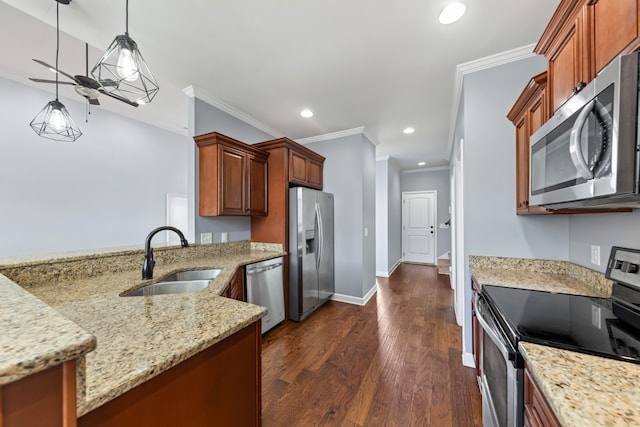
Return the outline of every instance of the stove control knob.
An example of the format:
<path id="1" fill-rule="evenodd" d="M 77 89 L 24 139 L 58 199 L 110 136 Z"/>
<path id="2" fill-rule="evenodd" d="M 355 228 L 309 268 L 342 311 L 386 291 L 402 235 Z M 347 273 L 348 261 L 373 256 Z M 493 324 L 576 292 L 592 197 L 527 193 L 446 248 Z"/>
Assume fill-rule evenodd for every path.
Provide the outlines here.
<path id="1" fill-rule="evenodd" d="M 638 272 L 638 266 L 639 265 L 628 262 L 624 261 L 626 262 L 622 262 L 622 264 L 620 268 L 622 272 L 629 273 L 633 274 Z"/>

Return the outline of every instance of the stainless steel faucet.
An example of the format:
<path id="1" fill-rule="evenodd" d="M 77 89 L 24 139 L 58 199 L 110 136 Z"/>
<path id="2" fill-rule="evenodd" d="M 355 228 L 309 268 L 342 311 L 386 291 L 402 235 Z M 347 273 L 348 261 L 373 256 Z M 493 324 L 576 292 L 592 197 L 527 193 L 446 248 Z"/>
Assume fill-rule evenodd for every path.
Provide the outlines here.
<path id="1" fill-rule="evenodd" d="M 151 231 L 146 238 L 145 245 L 145 256 L 143 265 L 142 270 L 142 279 L 145 280 L 152 279 L 153 275 L 153 269 L 155 265 L 155 261 L 153 257 L 153 250 L 151 247 L 151 241 L 154 235 L 163 230 L 174 231 L 180 237 L 182 249 L 189 246 L 187 241 L 182 232 L 176 228 L 171 226 L 161 226 Z"/>

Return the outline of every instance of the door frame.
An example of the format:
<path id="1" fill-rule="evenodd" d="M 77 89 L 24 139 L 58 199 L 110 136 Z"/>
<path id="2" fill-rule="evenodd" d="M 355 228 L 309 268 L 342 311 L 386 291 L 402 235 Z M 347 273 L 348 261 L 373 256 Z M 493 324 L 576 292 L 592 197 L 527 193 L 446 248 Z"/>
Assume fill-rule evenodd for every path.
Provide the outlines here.
<path id="1" fill-rule="evenodd" d="M 422 191 L 403 191 L 401 194 L 402 203 L 401 220 L 401 242 L 402 258 L 402 262 L 405 262 L 405 240 L 404 236 L 405 218 L 405 205 L 404 201 L 405 195 L 416 194 L 432 194 L 435 196 L 434 205 L 433 209 L 435 218 L 434 219 L 434 230 L 433 245 L 434 263 L 432 264 L 427 263 L 424 265 L 437 265 L 438 254 L 437 250 L 438 244 L 437 245 L 438 227 L 438 212 L 437 208 L 438 198 L 437 190 L 426 190 Z"/>

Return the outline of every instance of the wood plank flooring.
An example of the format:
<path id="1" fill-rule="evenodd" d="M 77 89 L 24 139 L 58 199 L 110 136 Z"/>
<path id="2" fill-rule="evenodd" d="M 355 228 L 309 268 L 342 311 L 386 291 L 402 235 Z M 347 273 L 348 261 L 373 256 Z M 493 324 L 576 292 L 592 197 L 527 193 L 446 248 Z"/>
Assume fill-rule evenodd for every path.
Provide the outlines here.
<path id="1" fill-rule="evenodd" d="M 463 367 L 461 356 L 461 332 L 455 321 L 453 306 L 453 294 L 446 276 L 438 276 L 436 267 L 407 264 L 402 264 L 389 279 L 378 278 L 378 292 L 364 307 L 330 301 L 301 323 L 289 321 L 263 336 L 262 370 L 263 378 L 262 427 L 325 426 L 356 427 L 393 426 L 481 427 L 481 398 L 473 369 Z"/>

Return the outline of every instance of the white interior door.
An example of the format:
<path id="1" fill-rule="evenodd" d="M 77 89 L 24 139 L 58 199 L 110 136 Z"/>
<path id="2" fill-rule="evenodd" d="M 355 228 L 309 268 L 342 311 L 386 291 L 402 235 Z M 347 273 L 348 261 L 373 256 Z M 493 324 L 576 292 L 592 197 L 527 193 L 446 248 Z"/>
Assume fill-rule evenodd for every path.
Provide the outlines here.
<path id="1" fill-rule="evenodd" d="M 403 250 L 403 261 L 420 263 L 435 264 L 436 242 L 436 192 L 407 192 L 403 193 L 402 226 L 403 230 L 402 240 Z"/>

